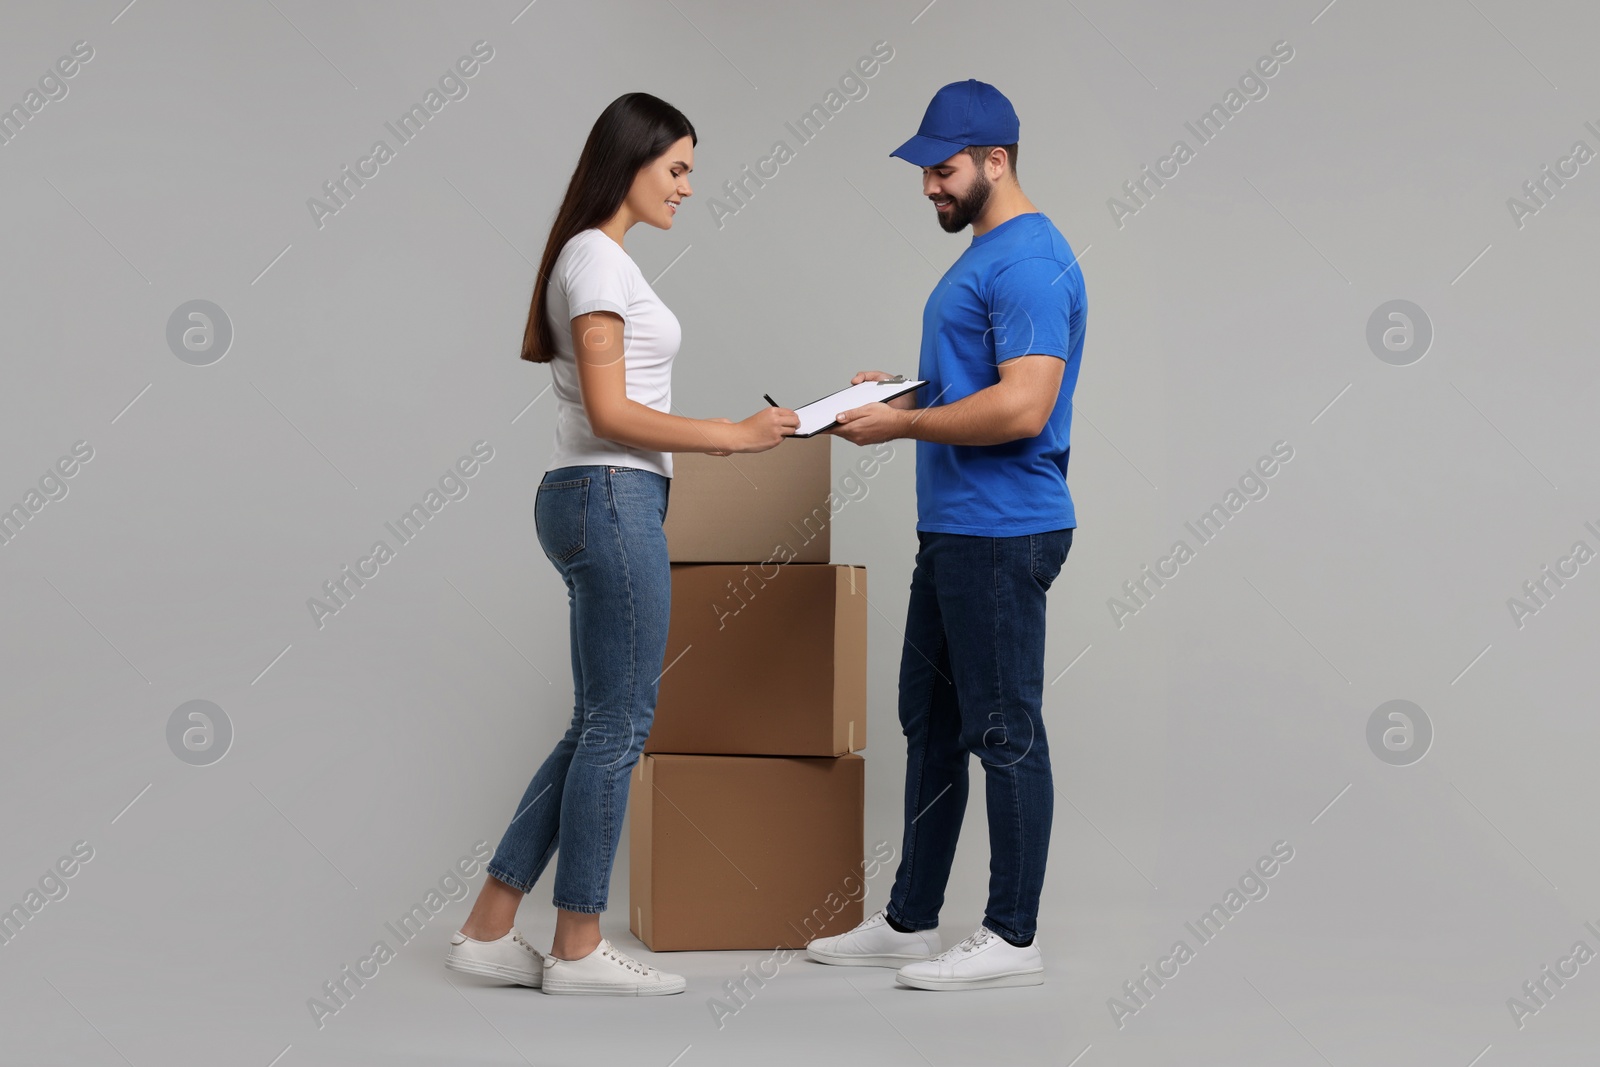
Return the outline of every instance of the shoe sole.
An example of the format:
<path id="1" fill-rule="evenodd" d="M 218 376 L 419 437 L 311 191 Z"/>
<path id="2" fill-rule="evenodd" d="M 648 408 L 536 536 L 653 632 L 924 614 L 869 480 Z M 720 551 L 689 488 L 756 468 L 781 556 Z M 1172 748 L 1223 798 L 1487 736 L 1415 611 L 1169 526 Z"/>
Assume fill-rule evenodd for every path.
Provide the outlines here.
<path id="1" fill-rule="evenodd" d="M 917 962 L 931 958 L 926 955 L 849 955 L 826 953 L 807 946 L 807 957 L 816 962 L 830 965 L 886 967 L 899 968 L 909 963 Z"/>
<path id="2" fill-rule="evenodd" d="M 579 982 L 575 983 L 545 984 L 542 988 L 543 992 L 550 995 L 600 995 L 623 996 L 652 996 L 677 994 L 685 991 L 687 984 L 662 987 Z"/>
<path id="3" fill-rule="evenodd" d="M 932 979 L 897 975 L 896 979 L 899 984 L 926 990 L 962 990 L 988 988 L 1031 986 L 1044 984 L 1044 971 L 1040 970 L 1023 972 L 976 979 Z"/>
<path id="4" fill-rule="evenodd" d="M 447 956 L 445 963 L 447 968 L 460 972 L 485 977 L 501 979 L 532 988 L 542 988 L 542 974 L 530 976 L 526 973 L 501 965 L 478 961 L 464 960 Z"/>

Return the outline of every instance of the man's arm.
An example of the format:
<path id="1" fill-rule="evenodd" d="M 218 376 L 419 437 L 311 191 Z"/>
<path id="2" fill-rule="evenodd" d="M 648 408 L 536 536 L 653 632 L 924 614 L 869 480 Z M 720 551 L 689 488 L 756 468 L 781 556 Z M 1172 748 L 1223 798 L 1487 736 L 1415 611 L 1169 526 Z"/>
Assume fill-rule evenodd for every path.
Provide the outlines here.
<path id="1" fill-rule="evenodd" d="M 901 437 L 953 445 L 992 445 L 1035 436 L 1043 430 L 1057 402 L 1066 361 L 1054 355 L 1030 354 L 1002 361 L 998 366 L 1000 381 L 950 404 L 937 405 L 937 398 L 930 398 L 931 407 L 900 408 L 895 401 L 865 405 L 839 414 L 840 426 L 828 432 L 862 446 Z M 859 380 L 874 380 L 858 375 Z"/>

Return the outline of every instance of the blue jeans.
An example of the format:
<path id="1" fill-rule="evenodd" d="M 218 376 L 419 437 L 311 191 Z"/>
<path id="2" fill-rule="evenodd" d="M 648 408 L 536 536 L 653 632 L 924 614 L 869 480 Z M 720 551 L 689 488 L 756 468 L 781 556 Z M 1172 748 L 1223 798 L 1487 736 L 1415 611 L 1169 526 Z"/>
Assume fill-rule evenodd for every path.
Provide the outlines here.
<path id="1" fill-rule="evenodd" d="M 900 672 L 899 716 L 907 742 L 904 845 L 886 911 L 900 926 L 919 931 L 937 926 L 968 797 L 968 755 L 976 754 L 984 769 L 990 844 L 989 894 L 983 925 L 1010 940 L 1025 941 L 1034 936 L 1053 816 L 1053 786 L 1046 733 L 1041 715 L 1047 591 L 1066 560 L 1074 530 L 1069 528 L 1034 535 L 987 537 L 919 531 Z"/>
<path id="2" fill-rule="evenodd" d="M 569 598 L 571 662 L 576 704 L 569 728 L 531 780 L 486 871 L 496 879 L 528 893 L 560 845 L 552 903 L 572 912 L 597 913 L 606 909 L 612 867 L 629 794 L 630 773 L 643 750 L 653 719 L 669 626 L 671 575 L 664 531 L 670 480 L 653 472 L 627 467 L 584 465 L 548 470 L 538 488 L 535 515 L 539 543 L 566 583 Z"/>

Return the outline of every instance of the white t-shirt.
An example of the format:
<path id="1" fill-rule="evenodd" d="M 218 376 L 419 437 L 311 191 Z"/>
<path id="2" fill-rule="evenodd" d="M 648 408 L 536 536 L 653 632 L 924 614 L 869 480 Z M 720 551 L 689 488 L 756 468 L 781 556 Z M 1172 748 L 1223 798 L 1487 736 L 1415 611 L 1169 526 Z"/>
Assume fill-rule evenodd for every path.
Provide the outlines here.
<path id="1" fill-rule="evenodd" d="M 629 447 L 594 436 L 582 401 L 572 337 L 571 318 L 596 310 L 612 311 L 624 319 L 625 392 L 629 399 L 664 413 L 671 409 L 671 365 L 681 343 L 679 319 L 659 299 L 629 254 L 606 234 L 593 228 L 576 233 L 564 246 L 553 267 L 546 296 L 546 310 L 557 350 L 550 362 L 558 408 L 554 450 L 546 470 L 579 465 L 608 465 L 634 467 L 672 477 L 672 454 Z"/>

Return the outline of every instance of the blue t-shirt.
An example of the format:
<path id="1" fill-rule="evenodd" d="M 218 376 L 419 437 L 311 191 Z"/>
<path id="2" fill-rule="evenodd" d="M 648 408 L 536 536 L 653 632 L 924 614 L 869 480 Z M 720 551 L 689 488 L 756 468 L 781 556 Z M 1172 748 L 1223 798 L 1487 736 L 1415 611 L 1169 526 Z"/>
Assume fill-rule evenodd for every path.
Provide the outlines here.
<path id="1" fill-rule="evenodd" d="M 1044 214 L 1035 212 L 1018 215 L 977 237 L 947 271 L 925 305 L 918 377 L 929 382 L 916 392 L 919 405 L 929 407 L 952 403 L 999 382 L 998 362 L 1031 353 L 1064 359 L 1063 381 L 1047 424 L 1039 435 L 993 446 L 954 445 L 917 441 L 918 530 L 984 536 L 1015 536 L 1076 527 L 1075 508 L 1066 482 L 1074 390 L 1079 372 L 1086 317 L 1086 295 L 1082 276 L 1069 243 Z"/>

